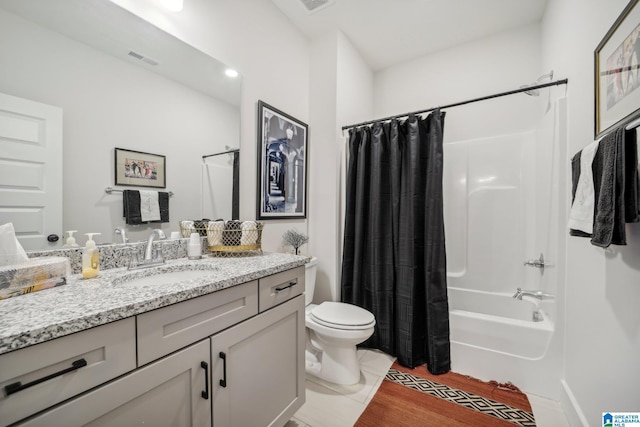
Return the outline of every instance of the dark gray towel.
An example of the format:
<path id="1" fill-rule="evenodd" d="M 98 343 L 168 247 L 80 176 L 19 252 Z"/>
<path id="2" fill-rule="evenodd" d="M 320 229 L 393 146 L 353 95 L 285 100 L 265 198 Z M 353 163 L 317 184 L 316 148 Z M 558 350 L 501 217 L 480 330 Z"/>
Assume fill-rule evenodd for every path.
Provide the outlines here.
<path id="1" fill-rule="evenodd" d="M 123 216 L 125 219 L 125 223 L 129 225 L 143 224 L 141 217 L 140 203 L 141 205 L 140 192 L 137 190 L 123 190 Z"/>
<path id="2" fill-rule="evenodd" d="M 596 192 L 596 203 L 593 232 L 591 243 L 605 248 L 612 244 L 621 245 L 626 245 L 625 222 L 625 208 L 624 197 L 625 191 L 624 172 L 625 166 L 624 127 L 620 127 L 606 135 L 600 142 L 592 165 L 594 180 L 594 188 Z"/>
<path id="3" fill-rule="evenodd" d="M 625 204 L 625 220 L 627 223 L 640 222 L 640 180 L 638 170 L 638 161 L 637 132 L 635 128 L 625 132 L 624 138 L 625 160 L 625 168 L 624 172 L 625 186 L 624 202 Z"/>

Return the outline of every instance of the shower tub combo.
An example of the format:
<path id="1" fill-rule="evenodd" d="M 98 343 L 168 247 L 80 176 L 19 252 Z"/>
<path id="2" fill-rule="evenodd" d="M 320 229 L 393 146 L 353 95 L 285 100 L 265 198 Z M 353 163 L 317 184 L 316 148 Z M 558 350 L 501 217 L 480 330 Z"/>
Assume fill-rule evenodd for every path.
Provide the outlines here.
<path id="1" fill-rule="evenodd" d="M 544 308 L 546 302 L 535 302 L 526 297 L 521 300 L 514 299 L 511 294 L 504 294 L 449 287 L 448 291 L 449 299 L 452 370 L 486 381 L 493 380 L 503 383 L 513 383 L 525 391 L 547 397 L 552 397 L 556 393 L 549 387 L 552 383 L 550 375 L 555 369 L 549 350 L 555 326 Z"/>
<path id="2" fill-rule="evenodd" d="M 447 245 L 447 267 L 452 371 L 484 380 L 513 384 L 525 392 L 557 400 L 560 393 L 559 387 L 562 334 L 558 332 L 558 308 L 551 295 L 558 295 L 558 268 L 547 269 L 543 258 L 522 263 L 534 254 L 544 253 L 554 263 L 558 262 L 560 237 L 565 231 L 555 211 L 565 203 L 559 185 L 565 171 L 559 170 L 559 155 L 566 115 L 566 102 L 555 103 L 534 131 L 445 143 L 444 210 Z M 544 291 L 544 295 L 513 295 L 520 286 L 528 289 Z"/>

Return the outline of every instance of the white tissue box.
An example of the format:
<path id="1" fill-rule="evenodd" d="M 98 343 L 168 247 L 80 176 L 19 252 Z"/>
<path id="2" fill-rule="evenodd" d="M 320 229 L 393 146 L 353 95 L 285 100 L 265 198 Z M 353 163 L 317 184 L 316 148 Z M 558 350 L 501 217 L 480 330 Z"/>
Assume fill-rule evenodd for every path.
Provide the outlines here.
<path id="1" fill-rule="evenodd" d="M 69 259 L 65 257 L 41 257 L 31 259 L 27 262 L 19 264 L 4 266 L 0 267 L 0 300 L 66 284 L 68 276 L 71 274 L 71 269 Z"/>

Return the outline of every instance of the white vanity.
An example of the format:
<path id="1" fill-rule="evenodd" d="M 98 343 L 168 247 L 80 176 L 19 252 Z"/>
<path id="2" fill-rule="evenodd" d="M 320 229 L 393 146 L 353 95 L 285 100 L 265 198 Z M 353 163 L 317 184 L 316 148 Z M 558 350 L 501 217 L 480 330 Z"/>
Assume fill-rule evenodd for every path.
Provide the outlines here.
<path id="1" fill-rule="evenodd" d="M 72 281 L 64 286 L 0 301 L 0 425 L 55 426 L 97 425 L 110 426 L 146 425 L 151 426 L 283 426 L 305 401 L 304 348 L 305 344 L 304 295 L 305 258 L 286 254 L 266 254 L 261 256 L 229 259 L 211 258 L 197 261 L 175 260 L 160 268 L 129 272 L 123 269 L 103 271 L 97 279 Z"/>

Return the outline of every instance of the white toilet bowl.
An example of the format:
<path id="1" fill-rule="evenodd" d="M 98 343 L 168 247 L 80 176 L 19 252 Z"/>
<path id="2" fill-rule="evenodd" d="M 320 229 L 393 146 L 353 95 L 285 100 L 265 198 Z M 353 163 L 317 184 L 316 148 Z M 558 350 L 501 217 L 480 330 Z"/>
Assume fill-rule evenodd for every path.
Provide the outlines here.
<path id="1" fill-rule="evenodd" d="M 315 283 L 315 272 L 318 260 L 314 258 L 307 264 L 305 281 L 306 289 L 306 306 L 305 317 L 307 338 L 306 361 L 306 372 L 326 381 L 344 385 L 357 383 L 360 379 L 360 367 L 358 359 L 356 346 L 370 337 L 374 333 L 375 319 L 372 313 L 354 305 L 337 302 L 324 302 L 319 305 L 311 304 Z"/>

